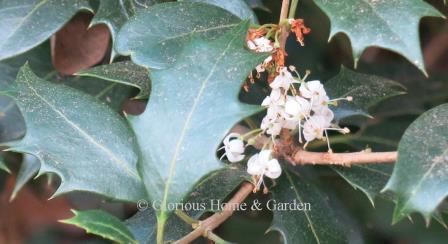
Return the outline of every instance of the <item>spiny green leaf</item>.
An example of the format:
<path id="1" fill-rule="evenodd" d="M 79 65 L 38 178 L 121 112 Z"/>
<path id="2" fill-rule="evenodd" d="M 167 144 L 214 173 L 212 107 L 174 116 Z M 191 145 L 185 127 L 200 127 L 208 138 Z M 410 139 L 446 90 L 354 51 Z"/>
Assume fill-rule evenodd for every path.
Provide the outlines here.
<path id="1" fill-rule="evenodd" d="M 241 167 L 229 167 L 224 170 L 212 173 L 198 183 L 188 197 L 186 203 L 195 204 L 205 204 L 204 209 L 194 209 L 184 212 L 193 218 L 198 219 L 207 211 L 216 210 L 211 208 L 210 200 L 219 200 L 223 201 L 241 182 L 245 180 L 248 175 Z M 137 213 L 126 221 L 126 225 L 140 243 L 156 243 L 156 214 L 153 209 L 149 209 Z M 170 227 L 166 229 L 165 238 L 166 241 L 174 241 L 182 237 L 192 231 L 191 226 L 182 221 L 179 217 L 173 215 L 168 219 L 166 225 Z"/>
<path id="2" fill-rule="evenodd" d="M 349 145 L 357 150 L 363 150 L 368 147 L 375 151 L 393 151 L 397 149 L 399 141 L 410 122 L 404 118 L 401 117 L 396 119 L 392 119 L 368 127 L 363 131 L 358 132 L 352 136 L 338 136 L 338 138 L 343 139 L 342 143 Z M 384 194 L 380 195 L 381 191 L 386 184 L 390 177 L 393 169 L 393 164 L 358 165 L 355 164 L 350 167 L 332 167 L 342 178 L 355 188 L 361 190 L 368 198 L 373 205 L 376 196 L 384 197 L 389 200 L 392 200 L 391 195 L 393 194 Z M 348 137 L 345 141 L 344 137 Z"/>
<path id="3" fill-rule="evenodd" d="M 16 179 L 13 191 L 11 195 L 10 200 L 12 200 L 16 197 L 18 193 L 28 181 L 32 179 L 38 172 L 40 167 L 40 163 L 37 157 L 33 156 L 29 154 L 25 154 L 19 171 Z"/>
<path id="4" fill-rule="evenodd" d="M 134 238 L 132 234 L 120 219 L 108 213 L 101 210 L 75 211 L 73 210 L 71 211 L 76 215 L 70 219 L 62 220 L 60 222 L 73 225 L 85 229 L 87 233 L 91 233 L 116 242 L 125 244 L 132 243 L 138 243 Z"/>
<path id="5" fill-rule="evenodd" d="M 63 84 L 72 87 L 89 94 L 96 98 L 99 101 L 107 105 L 117 112 L 121 112 L 123 108 L 124 103 L 130 99 L 135 93 L 133 87 L 122 85 L 119 83 L 114 83 L 96 78 L 92 77 L 84 77 L 79 76 L 75 77 L 65 77 L 62 81 Z"/>
<path id="6" fill-rule="evenodd" d="M 398 53 L 402 55 L 421 70 L 425 72 L 423 60 L 420 49 L 419 30 L 420 19 L 427 16 L 432 16 L 439 17 L 443 16 L 440 12 L 430 5 L 422 0 L 406 0 L 376 1 L 354 0 L 335 1 L 321 0 L 315 0 L 315 2 L 325 13 L 329 17 L 331 24 L 331 29 L 330 38 L 339 33 L 346 33 L 350 39 L 353 50 L 354 59 L 356 64 L 365 49 L 370 46 L 375 46 L 384 48 Z"/>
<path id="7" fill-rule="evenodd" d="M 146 110 L 142 115 L 128 117 L 136 134 L 141 149 L 142 157 L 140 168 L 150 200 L 156 200 L 161 202 L 161 208 L 158 212 L 158 220 L 162 225 L 166 220 L 170 212 L 166 207 L 168 203 L 181 202 L 193 188 L 197 181 L 212 171 L 219 169 L 223 166 L 216 157 L 216 151 L 220 142 L 235 123 L 243 118 L 259 111 L 261 107 L 252 105 L 243 104 L 238 101 L 238 95 L 242 83 L 254 66 L 261 62 L 267 55 L 253 53 L 245 49 L 244 42 L 249 23 L 245 21 L 218 39 L 208 42 L 195 38 L 187 45 L 176 63 L 169 68 L 150 72 L 150 78 L 152 82 L 152 91 Z"/>
<path id="8" fill-rule="evenodd" d="M 386 184 L 390 177 L 394 165 L 386 164 L 364 165 L 356 165 L 356 164 L 349 167 L 341 167 L 332 166 L 333 169 L 351 185 L 356 189 L 361 190 L 368 198 L 374 207 L 374 199 L 380 192 Z"/>
<path id="9" fill-rule="evenodd" d="M 200 2 L 209 4 L 217 6 L 222 8 L 237 16 L 241 19 L 244 20 L 249 19 L 254 23 L 258 23 L 257 19 L 249 5 L 243 0 L 185 0 L 183 1 L 190 2 Z"/>
<path id="10" fill-rule="evenodd" d="M 43 42 L 59 29 L 78 11 L 82 9 L 91 10 L 88 0 L 17 0 L 15 1 L 2 1 L 0 4 L 0 35 L 0 60 L 22 53 L 34 47 Z"/>
<path id="11" fill-rule="evenodd" d="M 135 201 L 145 197 L 143 186 L 137 171 L 138 150 L 135 137 L 125 121 L 107 106 L 102 104 L 92 97 L 74 89 L 61 85 L 52 84 L 37 77 L 31 70 L 27 64 L 20 70 L 14 85 L 14 91 L 10 93 L 18 105 L 25 119 L 27 131 L 25 137 L 19 141 L 6 143 L 10 151 L 32 154 L 40 159 L 42 165 L 38 175 L 51 172 L 58 174 L 61 178 L 61 185 L 56 192 L 55 195 L 71 191 L 80 190 L 93 192 L 113 198 L 130 201 Z"/>
<path id="12" fill-rule="evenodd" d="M 8 90 L 9 85 L 15 80 L 18 71 L 23 64 L 28 60 L 30 66 L 38 70 L 38 75 L 45 76 L 53 70 L 51 63 L 50 48 L 49 43 L 47 42 L 23 54 L 0 62 L 0 91 Z M 22 137 L 25 133 L 25 124 L 19 110 L 12 99 L 8 97 L 0 96 L 0 142 L 16 140 Z"/>
<path id="13" fill-rule="evenodd" d="M 392 176 L 384 189 L 394 192 L 397 196 L 397 204 L 394 213 L 393 221 L 396 222 L 413 212 L 421 212 L 428 223 L 432 213 L 448 194 L 448 186 L 446 180 L 448 176 L 448 104 L 443 104 L 426 112 L 410 125 L 406 131 L 399 144 L 398 151 L 398 158 Z"/>
<path id="14" fill-rule="evenodd" d="M 272 225 L 269 230 L 275 230 L 280 232 L 283 237 L 285 243 L 363 243 L 359 231 L 346 214 L 344 210 L 340 208 L 336 201 L 315 185 L 312 181 L 305 179 L 303 175 L 299 175 L 295 172 L 284 170 L 283 176 L 280 179 L 277 186 L 272 188 L 273 200 L 278 204 L 292 204 L 295 202 L 297 206 L 301 206 L 302 210 L 284 210 L 278 209 L 273 211 L 274 216 Z M 272 201 L 269 206 L 274 207 Z"/>
<path id="15" fill-rule="evenodd" d="M 353 96 L 353 102 L 342 101 L 338 106 L 332 108 L 335 114 L 335 119 L 338 120 L 356 115 L 360 115 L 369 116 L 368 109 L 385 99 L 394 96 L 404 94 L 404 87 L 398 83 L 382 77 L 354 72 L 344 67 L 341 67 L 340 73 L 325 83 L 325 88 L 331 98 L 341 98 L 349 96 Z"/>
<path id="16" fill-rule="evenodd" d="M 109 28 L 112 38 L 112 42 L 116 41 L 116 36 L 120 28 L 132 17 L 133 17 L 138 9 L 147 7 L 154 4 L 155 1 L 146 1 L 144 5 L 140 2 L 133 0 L 112 0 L 114 1 L 106 0 L 100 0 L 99 6 L 97 12 L 91 22 L 91 26 L 99 24 L 105 24 Z M 115 59 L 116 53 L 112 48 L 111 56 L 111 60 Z"/>
<path id="17" fill-rule="evenodd" d="M 142 67 L 137 65 L 130 61 L 124 61 L 105 65 L 97 66 L 90 69 L 78 72 L 76 75 L 81 76 L 95 77 L 97 78 L 106 80 L 138 88 L 141 92 L 135 97 L 136 99 L 143 98 L 148 98 L 150 91 L 150 81 L 148 77 L 148 70 Z"/>
<path id="18" fill-rule="evenodd" d="M 169 2 L 155 5 L 147 10 L 138 12 L 135 17 L 128 21 L 118 33 L 115 45 L 115 50 L 122 55 L 131 55 L 132 60 L 137 64 L 150 68 L 165 68 L 170 64 L 174 63 L 179 57 L 184 45 L 189 42 L 194 34 L 209 40 L 215 39 L 226 31 L 237 25 L 239 18 L 228 12 L 218 7 L 203 3 L 181 2 Z"/>
<path id="19" fill-rule="evenodd" d="M 3 157 L 0 156 L 0 170 L 3 170 L 9 173 L 10 173 L 10 171 L 8 167 L 6 165 L 3 160 Z"/>

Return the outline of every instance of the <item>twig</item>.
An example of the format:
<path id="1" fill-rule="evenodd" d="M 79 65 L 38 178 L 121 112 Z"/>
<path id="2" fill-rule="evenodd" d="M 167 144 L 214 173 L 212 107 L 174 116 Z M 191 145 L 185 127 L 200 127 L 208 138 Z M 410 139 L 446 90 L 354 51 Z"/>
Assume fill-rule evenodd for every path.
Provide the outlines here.
<path id="1" fill-rule="evenodd" d="M 222 212 L 216 213 L 211 216 L 203 221 L 201 221 L 198 227 L 188 234 L 174 243 L 179 244 L 185 244 L 190 243 L 194 240 L 201 236 L 207 237 L 209 232 L 216 228 L 231 216 L 236 209 L 236 207 L 244 201 L 252 192 L 254 188 L 253 184 L 246 182 L 244 182 L 239 189 L 235 194 L 228 202 L 225 206 Z"/>
<path id="2" fill-rule="evenodd" d="M 289 7 L 289 0 L 283 0 L 282 5 L 281 12 L 279 20 L 279 25 L 281 29 L 279 41 L 280 47 L 281 50 L 285 51 L 286 43 L 287 39 L 289 35 L 288 25 L 283 22 L 286 20 L 287 20 Z"/>
<path id="3" fill-rule="evenodd" d="M 280 25 L 282 21 L 282 20 L 287 19 L 289 7 L 289 4 L 290 0 L 283 0 L 282 3 L 280 15 L 279 22 Z"/>
<path id="4" fill-rule="evenodd" d="M 390 152 L 363 152 L 341 153 L 326 153 L 312 152 L 306 151 L 299 149 L 291 156 L 284 155 L 284 158 L 290 162 L 295 165 L 311 164 L 330 165 L 334 165 L 349 166 L 353 164 L 364 164 L 387 163 L 393 163 L 396 161 L 398 153 L 396 151 Z"/>

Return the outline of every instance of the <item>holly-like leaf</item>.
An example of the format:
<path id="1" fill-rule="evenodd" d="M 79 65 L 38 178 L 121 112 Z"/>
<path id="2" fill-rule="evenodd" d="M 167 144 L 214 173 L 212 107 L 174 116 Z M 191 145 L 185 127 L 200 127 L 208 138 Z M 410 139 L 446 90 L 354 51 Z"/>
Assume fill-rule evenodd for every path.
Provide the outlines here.
<path id="1" fill-rule="evenodd" d="M 448 176 L 448 104 L 443 104 L 426 112 L 410 125 L 403 136 L 399 144 L 398 151 L 398 158 L 392 176 L 384 189 L 394 192 L 397 197 L 397 204 L 394 213 L 393 221 L 396 222 L 413 212 L 421 212 L 428 222 L 432 213 L 448 194 L 448 186 L 446 180 Z"/>
<path id="2" fill-rule="evenodd" d="M 272 225 L 269 229 L 279 231 L 283 238 L 285 243 L 362 243 L 359 231 L 346 215 L 344 211 L 337 206 L 337 201 L 328 195 L 311 181 L 292 171 L 285 170 L 276 187 L 272 188 L 273 199 L 268 204 L 273 208 L 275 203 L 277 207 L 282 206 L 287 209 L 273 209 L 274 216 Z M 296 210 L 287 208 L 297 206 Z"/>
<path id="3" fill-rule="evenodd" d="M 134 201 L 145 197 L 143 186 L 136 168 L 138 157 L 138 150 L 135 137 L 125 121 L 107 106 L 88 95 L 67 86 L 53 84 L 39 78 L 32 72 L 27 64 L 20 70 L 15 82 L 8 93 L 17 103 L 25 119 L 27 131 L 25 137 L 19 141 L 6 143 L 10 148 L 7 150 L 31 154 L 39 158 L 41 165 L 39 175 L 50 172 L 58 174 L 61 178 L 61 184 L 55 194 L 56 195 L 75 190 L 80 190 L 93 192 L 121 200 Z"/>
<path id="4" fill-rule="evenodd" d="M 48 43 L 45 43 L 19 56 L 7 59 L 0 62 L 0 91 L 7 90 L 9 85 L 15 80 L 19 68 L 28 60 L 31 66 L 37 70 L 39 75 L 45 76 L 53 70 L 51 65 L 50 48 Z M 19 110 L 12 99 L 4 96 L 0 96 L 0 142 L 16 140 L 22 137 L 25 133 L 25 124 Z"/>
<path id="5" fill-rule="evenodd" d="M 325 88 L 331 98 L 337 98 L 351 96 L 353 97 L 353 102 L 348 102 L 344 101 L 339 103 L 339 105 L 331 108 L 335 114 L 335 119 L 338 120 L 356 115 L 370 116 L 368 113 L 369 108 L 375 105 L 381 101 L 390 97 L 400 95 L 405 93 L 405 88 L 400 84 L 391 80 L 377 76 L 354 72 L 342 66 L 339 74 L 325 83 Z"/>
<path id="6" fill-rule="evenodd" d="M 243 118 L 259 111 L 261 107 L 252 105 L 243 104 L 237 100 L 242 83 L 252 69 L 266 57 L 266 55 L 253 53 L 245 49 L 244 42 L 249 23 L 245 21 L 218 39 L 208 42 L 198 38 L 193 39 L 179 56 L 179 60 L 168 69 L 150 71 L 150 78 L 152 82 L 152 91 L 146 110 L 142 115 L 128 117 L 136 134 L 141 149 L 142 157 L 140 168 L 150 200 L 160 201 L 161 209 L 157 211 L 159 224 L 162 228 L 170 212 L 167 208 L 167 203 L 182 202 L 199 179 L 211 172 L 219 169 L 223 166 L 216 157 L 216 151 L 220 142 L 233 125 Z"/>
<path id="7" fill-rule="evenodd" d="M 91 25 L 103 24 L 107 25 L 111 33 L 113 41 L 115 39 L 118 31 L 124 24 L 128 19 L 134 15 L 136 10 L 136 6 L 133 0 L 113 1 L 101 0 L 98 8 L 97 12 L 91 22 Z"/>
<path id="8" fill-rule="evenodd" d="M 8 167 L 6 165 L 3 160 L 3 157 L 0 156 L 0 170 L 3 170 L 9 173 L 10 173 L 10 171 Z"/>
<path id="9" fill-rule="evenodd" d="M 185 2 L 169 2 L 155 5 L 147 10 L 138 12 L 135 17 L 128 21 L 122 28 L 117 36 L 117 40 L 115 44 L 115 50 L 122 55 L 131 55 L 132 60 L 137 64 L 150 68 L 165 68 L 177 60 L 185 44 L 189 42 L 193 35 L 201 37 L 210 40 L 215 39 L 226 31 L 237 25 L 240 21 L 238 17 L 218 7 L 203 3 Z"/>
<path id="10" fill-rule="evenodd" d="M 410 122 L 404 118 L 401 117 L 397 119 L 392 119 L 367 127 L 366 129 L 348 137 L 342 143 L 350 146 L 357 150 L 363 150 L 367 147 L 371 148 L 374 151 L 394 151 L 398 146 L 398 142 L 402 136 L 406 128 Z M 340 176 L 356 189 L 361 190 L 368 198 L 373 206 L 376 196 L 381 196 L 391 201 L 391 196 L 387 194 L 380 194 L 390 177 L 393 169 L 393 164 L 382 164 L 360 165 L 355 164 L 350 167 L 340 167 L 338 166 L 332 167 Z"/>
<path id="11" fill-rule="evenodd" d="M 253 23 L 258 23 L 257 19 L 249 5 L 243 0 L 185 0 L 183 1 L 194 2 L 200 2 L 209 4 L 217 6 L 222 8 L 237 16 L 241 19 L 243 20 L 250 19 Z"/>
<path id="12" fill-rule="evenodd" d="M 223 170 L 213 173 L 209 175 L 198 183 L 195 187 L 194 191 L 190 193 L 187 200 L 183 206 L 196 206 L 188 211 L 183 211 L 194 219 L 198 219 L 207 211 L 214 211 L 218 210 L 215 205 L 213 208 L 211 205 L 211 201 L 219 201 L 223 202 L 226 197 L 243 181 L 247 178 L 248 174 L 241 168 L 229 167 Z M 137 240 L 141 243 L 156 243 L 156 214 L 154 210 L 150 208 L 146 210 L 138 212 L 132 217 L 126 221 L 126 224 Z M 165 240 L 169 242 L 179 239 L 190 232 L 192 230 L 191 226 L 186 223 L 177 216 L 172 215 L 168 220 L 166 225 L 170 227 L 166 229 Z"/>
<path id="13" fill-rule="evenodd" d="M 148 70 L 142 67 L 137 65 L 130 61 L 125 61 L 121 62 L 118 62 L 106 65 L 97 66 L 90 69 L 78 72 L 76 75 L 81 76 L 95 77 L 97 78 L 106 80 L 138 88 L 141 92 L 134 98 L 139 99 L 143 99 L 148 98 L 150 91 L 150 81 L 148 77 Z"/>
<path id="14" fill-rule="evenodd" d="M 117 112 L 121 112 L 124 104 L 127 101 L 135 94 L 133 87 L 122 85 L 119 83 L 114 83 L 96 78 L 92 77 L 82 77 L 78 76 L 76 77 L 67 77 L 61 81 L 62 83 L 69 86 L 89 94 L 96 98 L 99 101 L 109 106 Z"/>
<path id="15" fill-rule="evenodd" d="M 34 47 L 43 42 L 59 29 L 78 11 L 82 9 L 92 11 L 88 0 L 17 0 L 15 1 L 2 1 L 0 4 L 0 19 L 2 20 L 0 24 L 0 60 L 22 53 Z"/>
<path id="16" fill-rule="evenodd" d="M 363 165 L 357 165 L 355 164 L 350 167 L 332 166 L 332 168 L 352 186 L 356 189 L 360 190 L 366 195 L 373 206 L 375 197 L 379 194 L 390 178 L 393 167 L 393 165 L 387 164 Z"/>
<path id="17" fill-rule="evenodd" d="M 353 51 L 355 65 L 366 48 L 372 46 L 382 47 L 398 53 L 402 55 L 421 70 L 425 72 L 422 54 L 420 49 L 419 30 L 420 19 L 427 16 L 443 17 L 441 13 L 429 4 L 421 0 L 370 1 L 360 0 L 333 1 L 323 0 L 315 0 L 315 2 L 324 12 L 329 17 L 331 24 L 331 29 L 330 38 L 339 33 L 344 33 L 349 37 Z"/>
<path id="18" fill-rule="evenodd" d="M 76 215 L 70 219 L 62 220 L 60 222 L 77 226 L 81 228 L 86 230 L 87 233 L 91 233 L 113 241 L 119 243 L 127 244 L 132 243 L 138 243 L 134 238 L 132 233 L 128 229 L 120 219 L 108 213 L 101 210 L 75 211 L 73 210 L 71 211 Z"/>
<path id="19" fill-rule="evenodd" d="M 15 199 L 18 193 L 28 181 L 32 179 L 38 172 L 40 167 L 40 163 L 38 158 L 29 154 L 25 154 L 19 171 L 17 175 L 16 181 L 10 199 L 11 200 Z"/>

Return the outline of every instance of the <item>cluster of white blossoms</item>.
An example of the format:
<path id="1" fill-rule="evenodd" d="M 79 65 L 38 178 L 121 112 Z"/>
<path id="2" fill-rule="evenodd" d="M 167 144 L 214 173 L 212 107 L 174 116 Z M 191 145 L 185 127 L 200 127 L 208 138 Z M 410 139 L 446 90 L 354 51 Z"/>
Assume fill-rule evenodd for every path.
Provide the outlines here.
<path id="1" fill-rule="evenodd" d="M 267 112 L 261 123 L 259 130 L 255 130 L 255 132 L 270 134 L 271 142 L 275 143 L 275 139 L 280 133 L 282 129 L 293 130 L 298 131 L 300 144 L 305 140 L 304 149 L 312 140 L 326 140 L 328 147 L 330 153 L 331 151 L 328 136 L 328 131 L 333 130 L 345 134 L 350 132 L 348 128 L 341 128 L 333 123 L 334 115 L 328 105 L 336 105 L 339 100 L 351 101 L 353 97 L 330 99 L 320 81 L 316 80 L 307 82 L 305 81 L 307 74 L 302 79 L 296 71 L 294 67 L 290 65 L 290 68 L 283 67 L 270 85 L 272 89 L 271 93 L 263 100 L 262 105 L 267 108 Z M 272 150 L 262 149 L 260 152 L 250 157 L 247 164 L 247 172 L 254 177 L 255 191 L 259 190 L 262 184 L 267 190 L 263 180 L 264 176 L 274 179 L 278 178 L 281 174 L 282 170 L 277 159 L 272 157 Z M 224 140 L 222 149 L 226 150 L 221 158 L 226 157 L 231 162 L 237 162 L 243 160 L 245 148 L 244 141 L 246 136 L 254 133 L 250 132 L 242 136 L 236 133 L 231 133 Z M 293 76 L 290 71 L 295 72 L 297 77 Z M 298 89 L 294 86 L 297 85 Z"/>
<path id="2" fill-rule="evenodd" d="M 279 135 L 282 129 L 295 130 L 297 129 L 299 134 L 299 142 L 302 143 L 302 137 L 306 142 L 303 148 L 306 148 L 307 144 L 314 140 L 328 140 L 328 135 L 327 131 L 332 130 L 338 131 L 344 134 L 350 132 L 348 128 L 341 128 L 332 123 L 334 115 L 329 106 L 336 104 L 340 100 L 352 101 L 352 97 L 340 98 L 331 100 L 328 96 L 321 82 L 317 80 L 307 82 L 299 77 L 295 78 L 286 67 L 283 67 L 270 85 L 272 89 L 271 93 L 263 100 L 262 105 L 268 109 L 266 115 L 263 119 L 260 128 L 267 134 L 274 138 Z M 298 90 L 293 86 L 298 83 L 300 86 Z M 294 67 L 290 65 L 290 71 L 295 71 Z M 331 152 L 330 146 L 328 142 L 329 151 Z"/>

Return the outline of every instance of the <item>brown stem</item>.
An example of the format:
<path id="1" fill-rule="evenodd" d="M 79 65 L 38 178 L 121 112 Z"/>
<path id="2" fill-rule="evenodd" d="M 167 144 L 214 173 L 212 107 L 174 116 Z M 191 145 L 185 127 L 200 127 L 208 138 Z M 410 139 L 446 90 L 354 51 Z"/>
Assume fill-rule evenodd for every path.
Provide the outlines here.
<path id="1" fill-rule="evenodd" d="M 285 156 L 286 159 L 293 164 L 297 165 L 310 164 L 351 166 L 350 165 L 354 164 L 362 164 L 385 163 L 394 163 L 396 160 L 398 155 L 396 151 L 390 152 L 363 152 L 341 153 L 328 153 L 312 152 L 302 150 L 298 150 L 291 156 Z"/>
<path id="2" fill-rule="evenodd" d="M 201 236 L 207 237 L 209 232 L 216 228 L 231 216 L 236 209 L 236 207 L 244 201 L 252 192 L 254 188 L 253 184 L 246 182 L 244 182 L 239 189 L 235 194 L 228 202 L 225 206 L 222 212 L 216 213 L 211 216 L 203 221 L 201 221 L 198 227 L 188 234 L 174 243 L 179 244 L 185 244 L 190 243 L 194 240 Z"/>
<path id="3" fill-rule="evenodd" d="M 281 11 L 280 13 L 279 24 L 281 24 L 282 20 L 287 19 L 289 7 L 290 0 L 283 0 L 282 2 Z"/>

